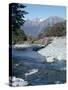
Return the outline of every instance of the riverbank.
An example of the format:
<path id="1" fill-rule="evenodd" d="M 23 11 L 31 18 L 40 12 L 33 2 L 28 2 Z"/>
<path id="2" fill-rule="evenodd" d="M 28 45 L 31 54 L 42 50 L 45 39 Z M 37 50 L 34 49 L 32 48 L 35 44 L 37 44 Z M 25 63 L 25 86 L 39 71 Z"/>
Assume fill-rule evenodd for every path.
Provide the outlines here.
<path id="1" fill-rule="evenodd" d="M 28 49 L 29 50 L 38 51 L 38 52 L 41 56 L 45 57 L 46 61 L 49 62 L 54 62 L 56 60 L 66 60 L 66 37 L 53 37 L 53 40 L 51 42 L 44 45 L 40 44 L 31 44 L 27 43 L 21 44 L 17 44 L 13 45 L 13 48 L 25 50 Z"/>
<path id="2" fill-rule="evenodd" d="M 50 44 L 46 47 L 38 51 L 39 54 L 46 57 L 47 62 L 53 62 L 57 59 L 58 60 L 66 60 L 66 37 L 58 37 L 54 38 L 54 39 L 51 44 Z"/>

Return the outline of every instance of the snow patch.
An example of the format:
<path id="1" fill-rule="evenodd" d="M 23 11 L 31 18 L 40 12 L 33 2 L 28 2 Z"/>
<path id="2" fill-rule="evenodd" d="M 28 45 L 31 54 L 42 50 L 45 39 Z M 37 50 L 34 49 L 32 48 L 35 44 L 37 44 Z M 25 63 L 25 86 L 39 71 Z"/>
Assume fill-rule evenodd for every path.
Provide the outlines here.
<path id="1" fill-rule="evenodd" d="M 38 69 L 31 69 L 33 70 L 29 70 L 29 72 L 25 73 L 25 76 L 28 76 L 34 74 L 38 72 Z"/>
<path id="2" fill-rule="evenodd" d="M 28 84 L 28 82 L 23 79 L 14 77 L 10 77 L 10 86 L 16 87 L 17 86 L 27 86 Z"/>
<path id="3" fill-rule="evenodd" d="M 13 48 L 23 48 L 34 47 L 38 47 L 36 46 L 40 47 L 43 47 L 45 45 L 37 44 L 32 44 L 26 43 L 24 44 L 17 44 L 13 45 Z"/>
<path id="4" fill-rule="evenodd" d="M 32 46 L 29 44 L 17 44 L 12 47 L 16 48 L 26 48 Z"/>
<path id="5" fill-rule="evenodd" d="M 49 63 L 54 62 L 54 56 L 50 56 L 46 57 L 47 62 L 51 62 Z"/>

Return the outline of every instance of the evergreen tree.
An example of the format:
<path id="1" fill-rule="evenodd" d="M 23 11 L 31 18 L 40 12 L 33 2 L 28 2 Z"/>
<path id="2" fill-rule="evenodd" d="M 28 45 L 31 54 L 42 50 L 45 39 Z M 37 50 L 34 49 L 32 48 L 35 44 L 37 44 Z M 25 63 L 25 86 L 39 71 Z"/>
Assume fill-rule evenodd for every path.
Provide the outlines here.
<path id="1" fill-rule="evenodd" d="M 9 16 L 10 30 L 9 30 L 12 34 L 12 42 L 16 43 L 17 42 L 20 40 L 25 40 L 26 38 L 26 36 L 23 30 L 20 29 L 21 25 L 23 25 L 25 21 L 24 18 L 27 13 L 24 9 L 26 6 L 22 5 L 24 4 L 16 3 L 11 3 L 9 6 Z"/>
<path id="2" fill-rule="evenodd" d="M 12 23 L 11 21 L 12 30 L 20 29 L 20 26 L 24 24 L 25 20 L 24 19 L 24 15 L 28 13 L 25 11 L 24 12 L 24 8 L 27 7 L 22 4 L 16 3 L 11 3 L 9 7 L 10 11 L 9 9 L 10 13 L 10 17 L 12 20 L 11 19 Z"/>

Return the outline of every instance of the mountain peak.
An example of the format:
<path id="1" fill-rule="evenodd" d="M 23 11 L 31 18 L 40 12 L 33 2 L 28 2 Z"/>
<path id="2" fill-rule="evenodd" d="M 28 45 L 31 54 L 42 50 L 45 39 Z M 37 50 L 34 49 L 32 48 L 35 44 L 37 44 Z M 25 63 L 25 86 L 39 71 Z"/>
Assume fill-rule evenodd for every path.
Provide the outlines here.
<path id="1" fill-rule="evenodd" d="M 44 20 L 45 19 L 40 18 L 36 18 L 32 20 L 35 22 L 40 22 Z"/>

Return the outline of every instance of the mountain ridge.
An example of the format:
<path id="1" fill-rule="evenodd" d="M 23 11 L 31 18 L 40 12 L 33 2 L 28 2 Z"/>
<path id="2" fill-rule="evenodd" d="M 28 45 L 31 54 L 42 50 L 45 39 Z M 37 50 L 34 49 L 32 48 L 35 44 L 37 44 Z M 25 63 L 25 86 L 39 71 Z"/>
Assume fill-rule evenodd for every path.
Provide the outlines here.
<path id="1" fill-rule="evenodd" d="M 43 29 L 49 27 L 47 26 L 52 26 L 57 23 L 60 22 L 64 21 L 66 19 L 56 16 L 51 16 L 45 19 L 43 19 L 43 20 L 38 18 L 37 20 L 37 18 L 33 20 L 26 20 L 26 21 L 22 27 L 20 28 L 24 30 L 24 32 L 28 35 L 26 36 L 30 36 L 37 37 L 38 35 Z"/>

